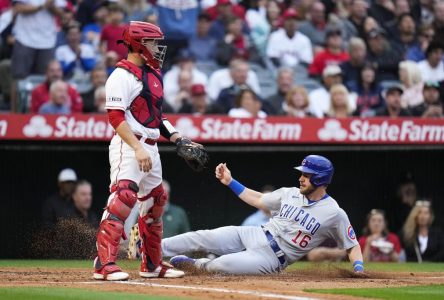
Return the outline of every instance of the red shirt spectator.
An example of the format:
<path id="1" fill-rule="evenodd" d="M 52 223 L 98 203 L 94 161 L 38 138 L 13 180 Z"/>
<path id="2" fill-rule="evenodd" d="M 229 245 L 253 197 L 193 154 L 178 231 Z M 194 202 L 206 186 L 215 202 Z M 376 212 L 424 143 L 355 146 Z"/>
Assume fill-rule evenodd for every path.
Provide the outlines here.
<path id="1" fill-rule="evenodd" d="M 222 10 L 226 10 L 231 11 L 232 14 L 242 19 L 245 19 L 245 14 L 246 12 L 244 7 L 240 5 L 231 3 L 231 1 L 229 0 L 218 0 L 215 6 L 209 7 L 206 11 L 206 12 L 210 17 L 213 21 L 214 20 L 218 19 L 219 15 L 225 13 L 220 11 Z"/>
<path id="2" fill-rule="evenodd" d="M 51 83 L 58 81 L 63 79 L 63 73 L 62 68 L 60 64 L 57 60 L 53 60 L 47 65 L 46 74 L 46 81 L 34 88 L 31 94 L 31 99 L 30 112 L 37 113 L 43 104 L 49 101 L 50 96 L 49 91 Z M 83 105 L 83 101 L 76 89 L 71 86 L 68 86 L 69 103 L 71 112 L 82 112 Z"/>
<path id="3" fill-rule="evenodd" d="M 122 39 L 124 28 L 125 30 L 126 26 L 123 22 L 124 14 L 123 8 L 117 4 L 113 4 L 108 7 L 109 12 L 109 16 L 110 24 L 105 25 L 102 29 L 101 38 L 102 50 L 103 54 L 110 51 L 114 51 L 119 55 L 119 59 L 125 59 L 127 55 L 127 51 L 126 47 L 122 44 L 117 44 L 117 41 Z"/>
<path id="4" fill-rule="evenodd" d="M 321 76 L 324 69 L 327 65 L 334 64 L 338 65 L 345 61 L 347 61 L 350 59 L 349 55 L 346 51 L 342 50 L 342 42 L 341 31 L 338 29 L 333 29 L 331 28 L 326 30 L 326 46 L 325 50 L 317 53 L 314 58 L 313 61 L 309 67 L 309 74 L 312 76 Z"/>
<path id="5" fill-rule="evenodd" d="M 376 247 L 372 245 L 370 247 L 370 261 L 373 262 L 388 262 L 392 261 L 390 254 L 387 254 L 381 251 L 379 247 Z M 398 254 L 398 256 L 401 251 L 401 244 L 399 239 L 397 235 L 393 233 L 388 233 L 387 237 L 381 238 L 384 242 L 388 242 L 393 244 L 393 250 Z M 359 243 L 361 247 L 361 249 L 364 249 L 367 242 L 367 236 L 363 236 L 359 238 Z"/>
<path id="6" fill-rule="evenodd" d="M 49 90 L 50 86 L 49 82 L 45 82 L 36 87 L 32 92 L 31 97 L 31 104 L 30 111 L 33 113 L 37 113 L 42 105 L 49 101 L 50 96 Z M 81 113 L 83 108 L 83 103 L 82 99 L 80 95 L 76 89 L 69 85 L 68 88 L 69 101 L 70 103 L 72 113 Z"/>

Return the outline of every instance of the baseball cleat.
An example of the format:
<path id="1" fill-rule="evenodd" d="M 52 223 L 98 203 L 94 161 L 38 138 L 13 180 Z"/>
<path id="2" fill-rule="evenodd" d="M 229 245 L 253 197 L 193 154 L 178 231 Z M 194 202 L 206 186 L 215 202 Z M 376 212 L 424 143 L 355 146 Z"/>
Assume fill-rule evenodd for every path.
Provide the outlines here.
<path id="1" fill-rule="evenodd" d="M 181 269 L 185 269 L 187 270 L 195 268 L 196 259 L 190 258 L 184 255 L 177 255 L 179 256 L 175 256 L 170 259 L 170 263 L 175 267 Z"/>
<path id="2" fill-rule="evenodd" d="M 102 266 L 97 256 L 94 262 L 94 266 L 95 272 L 94 270 L 93 278 L 97 280 L 114 281 L 119 281 L 126 280 L 129 278 L 129 274 L 125 272 L 122 271 L 120 267 L 113 263 Z"/>
<path id="3" fill-rule="evenodd" d="M 160 266 L 159 266 L 153 271 L 149 271 L 143 264 L 139 273 L 140 276 L 144 278 L 180 278 L 184 276 L 185 274 L 183 271 L 177 270 L 173 268 L 173 266 L 165 262 L 162 262 Z"/>

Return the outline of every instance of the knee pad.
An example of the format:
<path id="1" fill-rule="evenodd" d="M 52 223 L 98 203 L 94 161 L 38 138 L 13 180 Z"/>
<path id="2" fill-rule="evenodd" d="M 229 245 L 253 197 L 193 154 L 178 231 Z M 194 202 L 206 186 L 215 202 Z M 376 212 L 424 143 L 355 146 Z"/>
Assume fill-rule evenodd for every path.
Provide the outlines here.
<path id="1" fill-rule="evenodd" d="M 115 192 L 113 197 L 109 203 L 107 207 L 107 211 L 112 215 L 116 217 L 120 220 L 124 222 L 129 215 L 137 200 L 137 193 L 139 189 L 136 183 L 130 180 L 121 180 L 111 189 Z"/>
<path id="2" fill-rule="evenodd" d="M 144 197 L 139 199 L 142 203 L 140 205 L 140 217 L 146 221 L 147 223 L 158 222 L 160 221 L 164 211 L 164 207 L 166 203 L 167 197 L 164 189 L 161 183 L 160 185 L 154 188 L 149 194 Z"/>

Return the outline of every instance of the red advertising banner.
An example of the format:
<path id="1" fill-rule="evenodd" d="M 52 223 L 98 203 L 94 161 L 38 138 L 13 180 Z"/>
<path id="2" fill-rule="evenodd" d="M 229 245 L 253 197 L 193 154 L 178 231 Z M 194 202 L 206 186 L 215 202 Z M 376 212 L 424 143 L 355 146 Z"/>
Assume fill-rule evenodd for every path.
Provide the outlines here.
<path id="1" fill-rule="evenodd" d="M 271 117 L 264 119 L 252 119 L 246 118 L 240 119 L 214 115 L 210 116 L 172 115 L 168 118 L 180 133 L 198 142 L 226 143 L 323 144 L 444 144 L 444 119 L 432 119 L 402 118 L 398 119 L 374 118 L 322 119 L 310 118 L 300 119 L 288 117 Z M 0 140 L 85 141 L 109 141 L 115 132 L 109 124 L 105 115 L 88 115 L 84 114 L 64 115 L 40 115 L 2 114 L 0 118 Z"/>

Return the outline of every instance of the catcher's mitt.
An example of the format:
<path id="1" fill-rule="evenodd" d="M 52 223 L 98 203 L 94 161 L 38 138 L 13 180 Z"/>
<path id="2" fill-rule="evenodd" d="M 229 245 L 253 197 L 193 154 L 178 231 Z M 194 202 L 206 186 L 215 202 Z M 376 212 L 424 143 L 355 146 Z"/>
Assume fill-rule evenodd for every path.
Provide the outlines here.
<path id="1" fill-rule="evenodd" d="M 190 140 L 186 138 L 179 138 L 176 142 L 177 147 L 176 150 L 178 155 L 183 158 L 193 171 L 199 172 L 203 171 L 207 166 L 209 160 L 209 156 L 207 152 L 202 145 L 195 143 Z"/>

